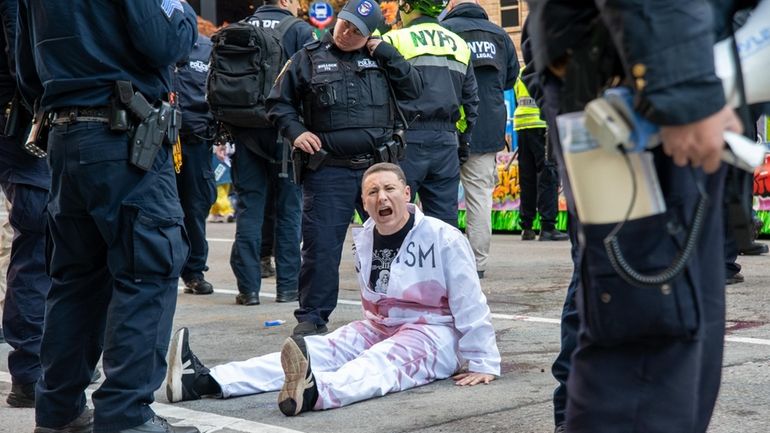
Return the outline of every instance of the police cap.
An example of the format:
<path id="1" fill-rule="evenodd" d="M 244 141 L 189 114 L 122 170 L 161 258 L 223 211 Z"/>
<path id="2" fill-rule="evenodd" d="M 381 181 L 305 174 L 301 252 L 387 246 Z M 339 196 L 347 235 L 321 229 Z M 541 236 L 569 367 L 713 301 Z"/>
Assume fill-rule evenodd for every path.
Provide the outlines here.
<path id="1" fill-rule="evenodd" d="M 338 14 L 338 18 L 343 19 L 351 23 L 360 31 L 363 36 L 368 37 L 372 34 L 383 21 L 382 13 L 379 4 L 374 0 L 349 0 Z"/>

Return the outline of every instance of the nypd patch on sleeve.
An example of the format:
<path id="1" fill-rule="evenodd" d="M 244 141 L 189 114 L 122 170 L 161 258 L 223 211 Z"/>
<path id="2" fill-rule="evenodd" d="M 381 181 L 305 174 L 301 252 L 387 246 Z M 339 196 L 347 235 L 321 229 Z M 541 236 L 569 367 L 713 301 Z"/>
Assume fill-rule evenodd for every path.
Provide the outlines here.
<path id="1" fill-rule="evenodd" d="M 161 8 L 168 19 L 172 19 L 171 18 L 175 10 L 179 10 L 180 12 L 184 12 L 184 9 L 182 5 L 180 0 L 162 0 Z"/>

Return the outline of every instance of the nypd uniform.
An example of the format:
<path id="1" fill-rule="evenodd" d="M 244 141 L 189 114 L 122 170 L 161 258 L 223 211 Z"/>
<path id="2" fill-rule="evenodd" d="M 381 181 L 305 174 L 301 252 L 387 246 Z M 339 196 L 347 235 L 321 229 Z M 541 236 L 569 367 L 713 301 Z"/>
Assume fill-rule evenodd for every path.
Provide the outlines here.
<path id="1" fill-rule="evenodd" d="M 48 143 L 52 182 L 48 211 L 51 288 L 47 299 L 41 355 L 43 374 L 36 387 L 36 420 L 38 427 L 59 428 L 83 415 L 86 402 L 85 390 L 101 355 L 106 379 L 93 394 L 95 433 L 114 432 L 144 424 L 153 417 L 153 393 L 164 380 L 165 359 L 176 302 L 178 278 L 189 251 L 176 187 L 170 146 L 161 146 L 150 169 L 145 171 L 129 163 L 129 132 L 111 132 L 108 122 L 110 104 L 116 80 L 128 80 L 149 101 L 154 102 L 166 96 L 172 87 L 171 65 L 187 58 L 197 37 L 196 14 L 187 3 L 176 0 L 134 0 L 130 2 L 102 2 L 97 8 L 84 0 L 19 1 L 17 66 L 21 91 L 29 105 L 38 100 L 38 105 L 54 115 Z"/>
<path id="2" fill-rule="evenodd" d="M 5 294 L 2 329 L 6 341 L 12 348 L 8 356 L 8 367 L 14 387 L 8 399 L 9 404 L 17 405 L 23 402 L 14 399 L 18 397 L 34 397 L 24 392 L 31 390 L 41 373 L 39 357 L 45 301 L 51 282 L 45 270 L 45 257 L 46 207 L 51 179 L 46 160 L 29 155 L 21 147 L 24 124 L 16 137 L 0 137 L 0 184 L 10 205 L 9 222 L 14 232 L 7 272 L 7 290 Z M 17 92 L 14 56 L 16 27 L 16 1 L 2 1 L 0 7 L 3 30 L 0 34 L 0 47 L 6 47 L 5 55 L 0 56 L 0 106 L 5 107 Z M 4 126 L 7 119 L 3 115 L 0 126 Z"/>
<path id="3" fill-rule="evenodd" d="M 182 166 L 176 182 L 181 203 L 185 216 L 184 221 L 190 244 L 190 255 L 181 273 L 182 279 L 186 282 L 203 278 L 203 272 L 207 270 L 208 245 L 206 239 L 206 220 L 211 206 L 216 198 L 216 188 L 212 166 L 211 152 L 213 137 L 214 121 L 205 98 L 205 86 L 212 46 L 210 39 L 200 34 L 188 59 L 177 66 L 174 87 L 177 94 L 179 106 L 182 111 L 182 125 L 180 131 L 180 140 L 182 147 Z"/>
<path id="4" fill-rule="evenodd" d="M 518 68 L 518 60 L 514 46 L 506 31 L 492 22 L 482 7 L 474 3 L 462 3 L 451 9 L 441 21 L 442 26 L 456 33 L 466 41 L 471 52 L 471 60 L 478 87 L 479 105 L 477 122 L 471 134 L 470 158 L 461 168 L 461 179 L 465 195 L 466 217 L 466 232 L 475 256 L 478 271 L 484 272 L 487 266 L 492 230 L 491 223 L 492 195 L 497 179 L 496 153 L 505 147 L 505 127 L 507 120 L 507 112 L 504 101 L 504 91 L 511 88 L 515 81 Z"/>
<path id="5" fill-rule="evenodd" d="M 626 222 L 619 236 L 631 266 L 651 273 L 669 266 L 692 223 L 700 185 L 710 198 L 697 245 L 682 274 L 665 286 L 640 288 L 627 284 L 611 266 L 602 242 L 612 227 L 581 224 L 580 281 L 575 298 L 581 320 L 568 381 L 566 427 L 568 432 L 706 432 L 718 394 L 721 374 L 725 323 L 724 258 L 721 204 L 724 182 L 724 169 L 708 175 L 696 168 L 676 166 L 660 147 L 653 150 L 653 161 L 668 213 Z M 587 72 L 580 67 L 605 58 L 597 41 L 623 40 L 623 45 L 610 48 L 622 58 L 623 72 L 636 91 L 637 108 L 648 120 L 661 125 L 681 125 L 698 121 L 725 107 L 722 84 L 714 73 L 713 43 L 723 32 L 736 2 L 668 2 L 665 7 L 639 9 L 639 2 L 622 0 L 610 6 L 597 8 L 594 3 L 570 0 L 531 1 L 532 39 L 536 66 L 543 76 L 547 111 L 574 111 L 587 102 L 606 78 L 602 62 Z M 558 62 L 569 51 L 575 62 L 568 64 L 564 83 L 547 72 L 548 66 Z M 611 36 L 601 37 L 597 23 L 605 24 Z M 590 84 L 585 92 L 578 84 Z"/>
<path id="6" fill-rule="evenodd" d="M 236 151 L 232 158 L 232 168 L 233 186 L 238 196 L 236 211 L 236 232 L 231 251 L 230 264 L 236 278 L 240 296 L 238 302 L 249 304 L 258 300 L 262 278 L 260 265 L 263 227 L 265 220 L 265 207 L 272 189 L 275 208 L 275 233 L 276 289 L 279 301 L 291 301 L 296 298 L 300 260 L 300 233 L 301 189 L 291 181 L 291 171 L 287 177 L 280 177 L 283 143 L 275 128 L 242 128 L 230 127 L 236 143 Z M 304 21 L 298 21 L 287 29 L 281 40 L 285 58 L 289 58 L 306 44 L 314 39 L 312 27 Z M 253 25 L 274 30 L 283 19 L 293 19 L 291 12 L 272 5 L 262 5 L 248 20 Z"/>
<path id="7" fill-rule="evenodd" d="M 520 212 L 520 227 L 524 230 L 532 230 L 534 221 L 538 210 L 540 214 L 541 233 L 555 231 L 558 212 L 558 175 L 551 156 L 546 153 L 546 122 L 541 119 L 541 112 L 522 79 L 520 72 L 514 87 L 516 106 L 514 113 L 514 129 L 517 135 L 518 145 L 519 176 L 521 189 Z"/>
<path id="8" fill-rule="evenodd" d="M 391 45 L 381 42 L 371 57 L 365 47 L 352 52 L 345 52 L 335 47 L 331 31 L 321 40 L 307 45 L 295 55 L 280 76 L 267 101 L 270 119 L 291 143 L 306 130 L 317 135 L 329 155 L 318 170 L 306 169 L 303 174 L 302 259 L 299 281 L 299 308 L 294 312 L 298 321 L 324 326 L 336 305 L 339 287 L 339 267 L 344 240 L 354 209 L 364 216 L 360 188 L 363 172 L 375 162 L 374 149 L 392 138 L 395 106 L 389 91 L 391 85 L 398 98 L 412 98 L 420 94 L 422 82 L 419 72 L 408 64 Z"/>
<path id="9" fill-rule="evenodd" d="M 467 144 L 476 121 L 479 101 L 477 85 L 471 61 L 471 50 L 462 38 L 439 25 L 436 19 L 428 16 L 421 16 L 410 23 L 409 27 L 389 32 L 382 39 L 393 44 L 406 59 L 421 72 L 425 80 L 424 91 L 419 99 L 398 102 L 410 126 L 407 135 L 407 156 L 401 163 L 414 198 L 419 195 L 423 210 L 428 214 L 457 227 L 457 198 L 460 174 L 458 155 L 458 121 L 462 119 L 460 140 Z"/>

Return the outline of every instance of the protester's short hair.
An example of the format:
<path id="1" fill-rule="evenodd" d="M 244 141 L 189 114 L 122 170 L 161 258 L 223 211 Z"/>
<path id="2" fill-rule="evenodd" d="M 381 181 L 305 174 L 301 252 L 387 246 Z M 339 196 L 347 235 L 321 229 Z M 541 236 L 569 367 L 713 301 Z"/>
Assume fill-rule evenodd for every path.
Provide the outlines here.
<path id="1" fill-rule="evenodd" d="M 401 182 L 405 185 L 407 185 L 406 177 L 402 169 L 398 165 L 391 163 L 384 162 L 380 163 L 377 163 L 368 168 L 365 172 L 362 178 L 362 186 L 363 183 L 369 175 L 379 172 L 390 172 L 394 173 Z"/>

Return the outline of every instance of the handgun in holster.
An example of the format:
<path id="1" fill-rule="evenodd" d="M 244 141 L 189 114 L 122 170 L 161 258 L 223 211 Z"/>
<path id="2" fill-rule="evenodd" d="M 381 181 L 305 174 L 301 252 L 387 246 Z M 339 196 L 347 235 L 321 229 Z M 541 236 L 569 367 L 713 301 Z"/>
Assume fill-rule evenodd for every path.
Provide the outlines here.
<path id="1" fill-rule="evenodd" d="M 158 152 L 167 138 L 172 146 L 178 136 L 178 129 L 181 123 L 177 110 L 167 102 L 161 101 L 156 107 L 149 103 L 141 93 L 135 92 L 130 82 L 124 81 L 116 81 L 116 93 L 120 101 L 134 116 L 138 121 L 131 135 L 130 152 L 129 162 L 145 171 L 151 168 Z"/>

